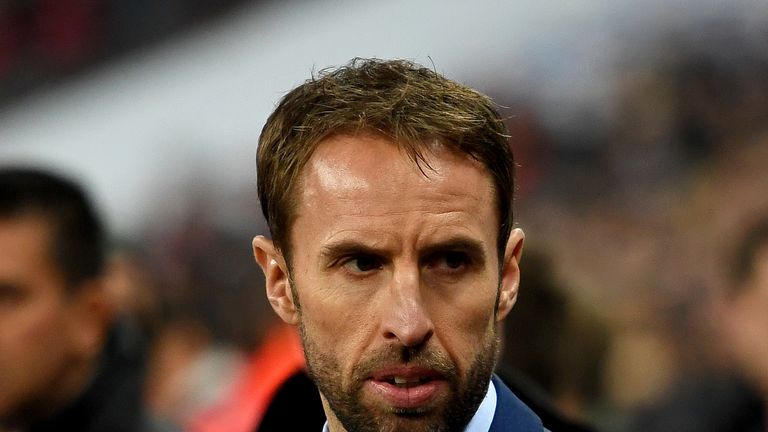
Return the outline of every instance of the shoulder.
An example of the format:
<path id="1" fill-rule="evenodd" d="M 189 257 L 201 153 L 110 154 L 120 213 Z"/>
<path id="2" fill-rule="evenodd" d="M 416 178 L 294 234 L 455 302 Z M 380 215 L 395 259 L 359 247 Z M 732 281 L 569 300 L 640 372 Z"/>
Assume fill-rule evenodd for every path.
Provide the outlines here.
<path id="1" fill-rule="evenodd" d="M 509 369 L 502 368 L 497 371 L 497 377 L 517 398 L 537 415 L 546 429 L 561 432 L 595 432 L 591 426 L 569 418 L 559 411 L 550 398 L 545 392 L 534 383 L 518 373 Z"/>
<path id="2" fill-rule="evenodd" d="M 502 382 L 500 378 L 494 375 L 492 381 L 497 394 L 497 403 L 493 421 L 489 432 L 540 432 L 544 430 L 541 421 L 537 415 L 527 406 Z"/>

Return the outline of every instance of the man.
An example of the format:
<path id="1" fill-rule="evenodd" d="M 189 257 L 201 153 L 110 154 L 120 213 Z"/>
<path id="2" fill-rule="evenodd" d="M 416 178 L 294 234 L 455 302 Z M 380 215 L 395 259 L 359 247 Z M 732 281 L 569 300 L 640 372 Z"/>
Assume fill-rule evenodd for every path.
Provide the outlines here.
<path id="1" fill-rule="evenodd" d="M 524 233 L 512 225 L 513 160 L 503 121 L 487 97 L 408 61 L 354 60 L 349 66 L 323 73 L 287 94 L 267 121 L 261 136 L 258 153 L 259 198 L 273 238 L 255 237 L 254 254 L 266 277 L 266 293 L 273 308 L 284 321 L 299 327 L 309 372 L 320 391 L 329 431 L 542 431 L 541 421 L 492 374 L 499 350 L 499 326 L 516 301 Z"/>
<path id="2" fill-rule="evenodd" d="M 3 167 L 0 171 L 0 317 L 0 430 L 31 432 L 55 431 L 132 432 L 142 430 L 140 362 L 125 328 L 114 325 L 109 301 L 104 285 L 104 235 L 101 224 L 82 191 L 68 180 L 41 171 Z"/>

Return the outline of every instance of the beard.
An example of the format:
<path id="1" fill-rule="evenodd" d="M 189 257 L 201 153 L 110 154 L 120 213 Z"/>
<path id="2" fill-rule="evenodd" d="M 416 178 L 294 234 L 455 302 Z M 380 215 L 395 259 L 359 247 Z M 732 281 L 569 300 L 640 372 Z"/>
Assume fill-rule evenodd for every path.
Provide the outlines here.
<path id="1" fill-rule="evenodd" d="M 309 375 L 316 384 L 335 415 L 348 432 L 397 432 L 401 431 L 424 432 L 459 432 L 464 430 L 487 393 L 489 382 L 498 356 L 499 338 L 494 326 L 492 331 L 485 335 L 483 343 L 470 365 L 465 377 L 459 376 L 455 363 L 445 354 L 424 345 L 417 347 L 391 346 L 373 353 L 354 366 L 348 383 L 340 374 L 342 367 L 337 358 L 318 347 L 301 322 L 299 327 Z M 431 408 L 404 408 L 372 406 L 363 402 L 363 387 L 371 372 L 383 366 L 396 363 L 405 364 L 428 368 L 438 372 L 447 383 L 449 390 L 447 398 Z"/>

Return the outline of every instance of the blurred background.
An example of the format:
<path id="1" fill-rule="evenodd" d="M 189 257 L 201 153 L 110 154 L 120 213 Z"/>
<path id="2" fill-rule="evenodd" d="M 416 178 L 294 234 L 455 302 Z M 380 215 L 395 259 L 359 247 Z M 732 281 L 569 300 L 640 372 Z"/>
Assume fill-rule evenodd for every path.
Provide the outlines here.
<path id="1" fill-rule="evenodd" d="M 47 166 L 75 177 L 91 190 L 114 234 L 115 290 L 126 313 L 136 316 L 154 341 L 147 397 L 155 412 L 179 424 L 226 399 L 275 322 L 262 297 L 260 274 L 250 256 L 250 237 L 266 232 L 255 195 L 255 148 L 262 124 L 281 96 L 316 71 L 357 57 L 408 58 L 491 95 L 508 118 L 518 169 L 517 220 L 527 233 L 520 303 L 508 327 L 506 361 L 544 389 L 560 409 L 605 431 L 686 430 L 673 422 L 714 414 L 707 404 L 740 369 L 723 339 L 724 299 L 736 283 L 730 276 L 734 249 L 752 222 L 768 217 L 768 4 L 762 1 L 594 0 L 525 2 L 226 0 L 0 0 L 0 162 Z"/>

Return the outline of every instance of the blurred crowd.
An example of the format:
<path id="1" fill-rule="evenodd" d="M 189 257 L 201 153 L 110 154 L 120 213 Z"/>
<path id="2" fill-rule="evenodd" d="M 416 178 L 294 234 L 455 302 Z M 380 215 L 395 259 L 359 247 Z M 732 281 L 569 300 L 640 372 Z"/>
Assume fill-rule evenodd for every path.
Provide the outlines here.
<path id="1" fill-rule="evenodd" d="M 736 252 L 749 240 L 751 227 L 768 218 L 768 177 L 763 168 L 768 161 L 768 137 L 765 120 L 768 113 L 768 52 L 765 37 L 768 27 L 748 28 L 738 20 L 723 19 L 690 29 L 668 29 L 628 48 L 618 61 L 610 115 L 600 120 L 570 128 L 548 129 L 546 117 L 531 115 L 513 118 L 512 137 L 522 136 L 520 220 L 530 234 L 530 244 L 549 253 L 566 296 L 599 323 L 561 365 L 569 376 L 590 376 L 589 384 L 598 388 L 584 407 L 605 430 L 759 430 L 766 399 L 762 384 L 744 370 L 744 356 L 753 368 L 765 370 L 767 357 L 760 353 L 761 323 L 754 322 L 765 310 L 756 299 L 741 299 L 745 284 L 755 285 L 755 298 L 768 290 L 767 281 L 757 273 L 764 257 L 757 253 L 762 245 L 750 254 Z M 581 364 L 577 355 L 591 345 L 592 360 L 575 371 L 569 367 Z M 756 268 L 735 279 L 730 275 L 740 266 Z M 754 311 L 736 309 L 736 303 L 751 303 Z M 598 335 L 611 341 L 607 345 L 594 343 Z M 738 422 L 746 418 L 757 418 L 750 427 Z M 762 400 L 750 414 L 748 401 Z M 599 364 L 599 377 L 588 374 Z M 711 398 L 731 392 L 734 397 Z M 559 384 L 570 382 L 560 377 Z"/>
<path id="2" fill-rule="evenodd" d="M 517 89 L 496 90 L 492 96 L 509 112 L 513 149 L 520 164 L 517 218 L 527 234 L 520 298 L 507 323 L 501 369 L 537 392 L 562 415 L 606 431 L 765 431 L 768 396 L 768 173 L 768 27 L 745 29 L 738 20 L 724 19 L 692 29 L 668 29 L 628 48 L 616 62 L 609 116 L 586 116 L 579 124 L 549 122 L 534 98 L 520 98 Z M 145 340 L 146 369 L 143 399 L 154 419 L 167 430 L 256 431 L 283 384 L 301 370 L 303 361 L 295 334 L 279 325 L 264 296 L 262 277 L 251 255 L 250 238 L 265 231 L 253 191 L 245 187 L 235 195 L 248 197 L 241 215 L 218 220 L 216 209 L 228 203 L 192 192 L 180 217 L 159 224 L 151 220 L 129 239 L 112 239 L 107 286 L 121 316 L 130 318 Z M 49 36 L 61 27 L 49 19 L 58 7 L 82 17 L 83 27 L 60 30 L 75 40 L 82 31 L 100 31 L 89 17 L 112 4 L 127 27 L 130 8 L 160 8 L 154 2 L 70 2 L 0 2 L 0 22 L 12 37 L 0 39 L 0 95 L 9 94 L 50 72 L 50 62 L 82 60 L 86 47 L 70 44 L 60 51 L 61 36 Z M 31 68 L 22 64 L 49 51 L 52 57 Z M 135 12 L 135 16 L 165 16 Z"/>
<path id="3" fill-rule="evenodd" d="M 161 41 L 184 31 L 194 24 L 210 20 L 224 13 L 244 0 L 176 0 L 159 2 L 122 0 L 3 0 L 0 4 L 0 106 L 18 97 L 50 86 L 66 77 L 85 72 L 114 58 Z"/>

